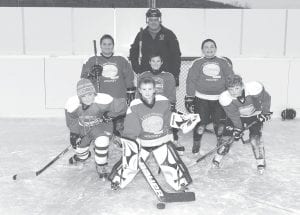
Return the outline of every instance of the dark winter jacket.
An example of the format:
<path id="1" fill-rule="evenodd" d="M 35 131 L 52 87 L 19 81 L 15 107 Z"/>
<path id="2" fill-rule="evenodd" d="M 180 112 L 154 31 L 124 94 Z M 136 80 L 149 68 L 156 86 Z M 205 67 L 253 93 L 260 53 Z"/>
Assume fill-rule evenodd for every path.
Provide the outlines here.
<path id="1" fill-rule="evenodd" d="M 164 62 L 162 66 L 162 70 L 169 72 L 174 75 L 174 77 L 178 85 L 181 61 L 181 54 L 179 44 L 177 39 L 175 35 L 172 31 L 168 29 L 161 25 L 161 29 L 156 36 L 154 40 L 149 32 L 148 27 L 142 31 L 142 48 L 141 53 L 142 51 L 141 65 L 139 65 L 139 51 L 140 31 L 137 35 L 134 42 L 131 46 L 130 53 L 130 60 L 134 71 L 138 74 L 147 71 L 151 70 L 149 63 L 149 59 L 151 54 L 155 54 L 159 53 L 162 57 Z"/>

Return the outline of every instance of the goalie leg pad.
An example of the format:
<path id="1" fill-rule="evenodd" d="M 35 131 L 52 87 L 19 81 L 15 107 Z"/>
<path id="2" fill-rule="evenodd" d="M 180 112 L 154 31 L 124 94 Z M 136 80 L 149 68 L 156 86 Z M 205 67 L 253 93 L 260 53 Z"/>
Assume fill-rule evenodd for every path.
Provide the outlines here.
<path id="1" fill-rule="evenodd" d="M 108 156 L 109 138 L 108 136 L 100 136 L 95 139 L 95 160 L 96 164 L 101 165 L 107 164 Z"/>
<path id="2" fill-rule="evenodd" d="M 142 158 L 146 160 L 150 153 L 147 151 L 143 149 L 139 150 L 139 145 L 136 141 L 124 138 L 120 138 L 122 145 L 123 152 L 122 157 L 114 166 L 110 175 L 109 176 L 109 180 L 111 180 L 112 184 L 118 184 L 119 187 L 122 188 L 126 187 L 133 179 L 135 176 L 139 171 L 140 170 L 138 166 L 139 160 L 139 156 L 144 157 Z"/>
<path id="3" fill-rule="evenodd" d="M 192 182 L 192 179 L 185 165 L 178 154 L 173 144 L 174 143 L 169 142 L 166 144 L 164 144 L 154 150 L 153 149 L 153 154 L 157 162 L 160 167 L 163 174 L 167 182 L 173 189 L 177 190 L 181 190 L 183 186 L 186 186 Z"/>

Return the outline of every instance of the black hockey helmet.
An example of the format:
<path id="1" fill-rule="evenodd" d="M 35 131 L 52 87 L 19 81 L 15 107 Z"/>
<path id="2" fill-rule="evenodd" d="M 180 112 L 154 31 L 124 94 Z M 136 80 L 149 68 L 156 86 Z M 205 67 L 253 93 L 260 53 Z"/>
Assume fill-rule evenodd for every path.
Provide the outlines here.
<path id="1" fill-rule="evenodd" d="M 283 110 L 281 113 L 282 120 L 290 120 L 295 118 L 296 116 L 296 112 L 295 110 L 291 108 L 286 108 L 288 109 Z"/>
<path id="2" fill-rule="evenodd" d="M 155 8 L 152 8 L 148 9 L 148 10 L 146 14 L 146 16 L 147 18 L 152 17 L 156 17 L 161 18 L 162 15 L 159 9 Z"/>

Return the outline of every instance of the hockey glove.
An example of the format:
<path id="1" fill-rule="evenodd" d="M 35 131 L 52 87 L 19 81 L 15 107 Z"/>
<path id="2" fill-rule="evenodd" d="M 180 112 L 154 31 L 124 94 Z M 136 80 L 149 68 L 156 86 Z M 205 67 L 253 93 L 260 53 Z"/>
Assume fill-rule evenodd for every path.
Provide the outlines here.
<path id="1" fill-rule="evenodd" d="M 73 148 L 76 149 L 78 145 L 80 145 L 82 138 L 82 136 L 78 134 L 74 133 L 71 132 L 70 135 L 70 142 Z"/>
<path id="2" fill-rule="evenodd" d="M 106 123 L 111 122 L 114 118 L 115 117 L 108 116 L 108 112 L 104 112 L 102 116 L 102 119 L 104 123 Z"/>
<path id="3" fill-rule="evenodd" d="M 189 96 L 185 96 L 185 106 L 186 110 L 190 113 L 194 113 L 194 103 L 195 97 Z"/>
<path id="4" fill-rule="evenodd" d="M 130 105 L 131 101 L 135 99 L 136 87 L 131 87 L 133 88 L 127 88 L 126 95 L 127 93 L 127 100 L 126 100 L 128 107 Z"/>
<path id="5" fill-rule="evenodd" d="M 271 116 L 273 112 L 269 112 L 265 113 L 262 113 L 257 115 L 257 117 L 258 121 L 263 122 L 265 122 L 271 119 Z"/>
<path id="6" fill-rule="evenodd" d="M 88 78 L 96 78 L 102 76 L 103 67 L 100 65 L 95 64 L 91 69 L 88 75 Z"/>
<path id="7" fill-rule="evenodd" d="M 241 137 L 242 139 L 243 134 L 243 130 L 239 128 L 234 128 L 233 131 L 233 136 L 235 141 L 238 141 Z"/>
<path id="8" fill-rule="evenodd" d="M 176 103 L 171 103 L 170 108 L 171 112 L 177 112 L 176 107 Z"/>

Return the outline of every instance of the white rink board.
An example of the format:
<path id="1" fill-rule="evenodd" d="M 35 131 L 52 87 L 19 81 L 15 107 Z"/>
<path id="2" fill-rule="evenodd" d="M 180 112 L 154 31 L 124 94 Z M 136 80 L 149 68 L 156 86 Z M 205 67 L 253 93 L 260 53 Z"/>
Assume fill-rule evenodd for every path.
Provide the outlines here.
<path id="1" fill-rule="evenodd" d="M 135 38 L 141 27 L 144 28 L 146 27 L 146 21 L 145 14 L 147 9 L 145 8 L 139 8 L 135 9 L 127 8 L 125 9 L 119 8 L 117 9 L 116 10 L 116 20 L 115 31 L 116 39 L 115 37 L 116 43 L 115 48 L 116 52 L 124 57 L 128 57 L 129 56 L 129 52 L 130 46 L 134 41 Z"/>
<path id="2" fill-rule="evenodd" d="M 300 35 L 299 26 L 300 14 L 300 10 L 294 10 L 291 9 L 289 10 L 288 11 L 287 33 L 286 51 L 286 55 L 291 57 L 294 56 L 300 57 Z"/>
<path id="3" fill-rule="evenodd" d="M 279 59 L 270 59 L 248 58 L 246 59 L 233 59 L 234 71 L 236 74 L 240 74 L 243 78 L 244 82 L 253 81 L 258 81 L 264 84 L 265 88 L 270 94 L 272 98 L 271 107 L 272 111 L 274 111 L 274 116 L 279 114 L 278 113 L 284 109 L 287 101 L 288 79 L 289 60 Z"/>
<path id="4" fill-rule="evenodd" d="M 180 47 L 182 56 L 199 56 L 201 53 L 201 42 L 206 38 L 204 34 L 204 27 L 205 23 L 204 16 L 204 9 L 184 9 L 186 10 L 178 9 L 162 9 L 163 16 L 162 18 L 162 22 L 166 27 L 171 29 L 176 35 L 179 42 Z"/>
<path id="5" fill-rule="evenodd" d="M 76 95 L 76 86 L 77 82 L 80 78 L 82 66 L 86 59 L 83 57 L 76 56 L 78 57 L 74 57 L 46 58 L 45 61 L 45 77 L 46 83 L 45 81 L 46 91 L 46 108 L 63 108 L 68 98 Z"/>
<path id="6" fill-rule="evenodd" d="M 289 91 L 288 96 L 288 102 L 287 107 L 296 109 L 294 108 L 300 109 L 299 89 L 300 81 L 300 61 L 299 59 L 297 60 L 291 61 L 291 64 L 289 76 L 289 83 L 288 87 Z"/>
<path id="7" fill-rule="evenodd" d="M 1 31 L 0 36 L 0 55 L 21 54 L 23 54 L 23 48 L 22 27 L 22 21 L 21 12 L 22 8 L 0 8 L 0 27 Z"/>
<path id="8" fill-rule="evenodd" d="M 205 11 L 205 34 L 207 38 L 212 38 L 217 42 L 218 50 L 218 55 L 233 56 L 231 57 L 238 56 L 240 53 L 241 31 L 241 10 L 235 9 L 229 10 L 225 10 L 209 9 Z M 201 41 L 198 42 L 201 43 Z"/>
<path id="9" fill-rule="evenodd" d="M 284 50 L 284 43 L 285 21 L 285 10 L 281 10 L 277 9 L 273 10 L 266 10 L 253 9 L 249 10 L 244 10 L 242 40 L 242 56 L 272 57 L 283 56 Z"/>
<path id="10" fill-rule="evenodd" d="M 0 82 L 1 102 L 0 117 L 7 117 L 24 116 L 28 117 L 40 115 L 43 115 L 45 111 L 45 104 L 44 77 L 44 62 L 42 57 L 0 57 L 0 65 L 1 77 Z"/>
<path id="11" fill-rule="evenodd" d="M 99 43 L 100 37 L 104 34 L 109 34 L 114 36 L 114 9 L 94 8 L 73 8 L 73 23 L 74 27 L 73 34 L 74 41 L 73 46 L 73 51 L 75 55 L 90 54 L 90 56 L 93 52 L 93 45 L 92 41 L 95 40 L 97 41 L 98 54 L 100 50 Z"/>
<path id="12" fill-rule="evenodd" d="M 25 28 L 26 54 L 30 54 L 59 55 L 68 55 L 72 54 L 72 47 L 71 12 L 71 8 L 24 8 Z"/>

